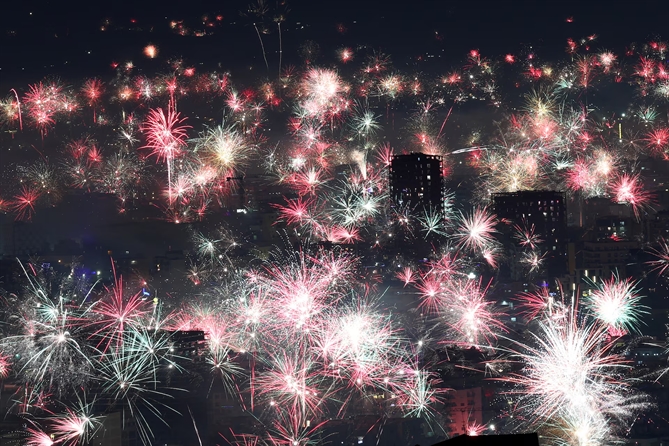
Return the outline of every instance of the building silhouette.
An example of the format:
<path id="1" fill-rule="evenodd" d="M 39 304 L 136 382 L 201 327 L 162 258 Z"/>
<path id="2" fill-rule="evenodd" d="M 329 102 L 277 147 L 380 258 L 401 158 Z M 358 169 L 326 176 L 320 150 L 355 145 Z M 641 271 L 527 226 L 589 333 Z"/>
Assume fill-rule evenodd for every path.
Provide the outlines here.
<path id="1" fill-rule="evenodd" d="M 390 189 L 391 197 L 397 206 L 406 206 L 410 209 L 420 211 L 427 209 L 437 210 L 443 213 L 442 162 L 442 156 L 428 155 L 421 153 L 413 153 L 393 156 L 389 170 Z"/>
<path id="2" fill-rule="evenodd" d="M 543 251 L 547 251 L 548 268 L 557 273 L 566 268 L 568 235 L 567 229 L 566 201 L 564 192 L 552 191 L 528 190 L 505 193 L 497 193 L 492 195 L 493 207 L 494 212 L 501 221 L 506 223 L 532 229 L 543 241 L 541 245 Z"/>
<path id="3" fill-rule="evenodd" d="M 466 445 L 489 446 L 499 445 L 500 446 L 539 446 L 539 436 L 535 433 L 529 434 L 499 435 L 470 436 L 466 435 L 458 436 L 453 438 L 433 445 L 434 446 L 449 446 Z"/>

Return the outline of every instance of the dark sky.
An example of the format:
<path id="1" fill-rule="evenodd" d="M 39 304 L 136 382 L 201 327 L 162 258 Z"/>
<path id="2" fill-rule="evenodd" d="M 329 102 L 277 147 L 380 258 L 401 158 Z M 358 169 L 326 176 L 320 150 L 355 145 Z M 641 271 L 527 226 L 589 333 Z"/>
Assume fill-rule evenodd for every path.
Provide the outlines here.
<path id="1" fill-rule="evenodd" d="M 465 40 L 477 35 L 486 38 L 511 38 L 542 37 L 564 29 L 562 25 L 567 17 L 575 17 L 570 27 L 578 33 L 650 34 L 659 33 L 668 29 L 669 3 L 645 0 L 633 1 L 474 0 L 465 1 L 437 0 L 390 1 L 384 0 L 287 0 L 286 5 L 290 10 L 289 19 L 314 21 L 323 24 L 339 21 L 346 22 L 353 20 L 366 21 L 371 33 L 385 31 L 388 35 L 402 29 L 386 27 L 405 26 L 407 31 L 427 31 L 436 27 L 442 30 L 453 29 Z M 222 13 L 231 19 L 252 1 L 225 0 L 185 1 L 154 0 L 130 1 L 125 0 L 93 2 L 87 1 L 30 0 L 15 3 L 3 12 L 3 24 L 28 29 L 32 26 L 64 25 L 73 29 L 87 22 L 96 22 L 105 17 L 127 18 L 132 17 L 148 21 L 156 21 L 166 16 L 198 16 L 204 13 Z M 275 9 L 276 0 L 265 0 L 270 9 Z"/>
<path id="2" fill-rule="evenodd" d="M 644 0 L 632 2 L 608 1 L 567 1 L 513 0 L 483 1 L 421 0 L 405 1 L 361 0 L 288 0 L 285 6 L 271 0 L 266 0 L 270 12 L 265 20 L 273 33 L 272 11 L 288 8 L 285 25 L 286 55 L 295 54 L 304 39 L 313 39 L 326 50 L 344 45 L 351 46 L 366 44 L 390 54 L 395 58 L 412 57 L 423 52 L 443 52 L 448 59 L 461 60 L 466 51 L 477 47 L 485 54 L 495 55 L 520 51 L 531 45 L 545 50 L 543 57 L 563 55 L 567 37 L 578 39 L 597 33 L 599 46 L 619 51 L 632 42 L 642 43 L 663 36 L 669 39 L 669 2 Z M 249 1 L 160 1 L 156 0 L 128 1 L 38 1 L 13 2 L 0 17 L 2 53 L 0 57 L 0 74 L 23 73 L 67 66 L 94 73 L 104 70 L 113 58 L 131 58 L 148 42 L 160 44 L 166 52 L 199 61 L 209 59 L 225 60 L 227 64 L 248 63 L 248 56 L 257 57 L 257 42 L 251 18 L 241 16 L 240 11 L 247 9 Z M 201 24 L 200 16 L 221 14 L 224 18 L 211 38 L 179 38 L 169 32 L 169 20 L 183 20 L 188 25 L 196 27 Z M 111 19 L 113 32 L 103 33 L 99 30 L 104 18 Z M 128 27 L 131 18 L 136 19 L 136 31 L 120 32 Z M 337 31 L 340 24 L 346 28 L 345 34 Z"/>

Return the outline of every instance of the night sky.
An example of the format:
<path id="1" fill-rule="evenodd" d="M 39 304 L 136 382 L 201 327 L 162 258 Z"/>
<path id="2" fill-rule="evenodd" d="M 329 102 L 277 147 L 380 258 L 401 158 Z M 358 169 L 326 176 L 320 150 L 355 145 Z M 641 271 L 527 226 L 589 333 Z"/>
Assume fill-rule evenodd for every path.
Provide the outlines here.
<path id="1" fill-rule="evenodd" d="M 266 2 L 270 12 L 265 20 L 271 33 L 276 33 L 272 19 L 273 11 L 287 11 L 285 25 L 285 55 L 289 61 L 296 56 L 300 45 L 307 39 L 316 40 L 326 55 L 340 45 L 368 45 L 392 55 L 396 60 L 409 62 L 428 53 L 440 54 L 448 62 L 459 60 L 463 52 L 476 48 L 489 55 L 540 47 L 545 48 L 544 56 L 562 51 L 568 37 L 579 39 L 596 34 L 601 46 L 617 48 L 656 37 L 668 26 L 669 5 L 650 1 L 627 2 L 515 1 L 422 1 L 400 2 L 368 1 L 292 1 L 279 5 L 270 0 Z M 248 8 L 249 3 L 237 1 L 165 2 L 150 0 L 139 6 L 132 2 L 27 1 L 13 4 L 1 17 L 3 54 L 0 63 L 4 79 L 29 76 L 42 76 L 41 70 L 48 66 L 50 74 L 101 73 L 107 72 L 112 59 L 133 57 L 148 41 L 163 45 L 163 52 L 204 63 L 224 61 L 230 67 L 257 63 L 259 55 L 253 21 L 263 22 L 252 17 L 243 17 L 240 13 Z M 179 37 L 169 31 L 169 21 L 179 20 L 196 29 L 205 15 L 211 17 L 222 16 L 210 37 Z M 107 32 L 99 30 L 102 25 L 107 25 Z"/>

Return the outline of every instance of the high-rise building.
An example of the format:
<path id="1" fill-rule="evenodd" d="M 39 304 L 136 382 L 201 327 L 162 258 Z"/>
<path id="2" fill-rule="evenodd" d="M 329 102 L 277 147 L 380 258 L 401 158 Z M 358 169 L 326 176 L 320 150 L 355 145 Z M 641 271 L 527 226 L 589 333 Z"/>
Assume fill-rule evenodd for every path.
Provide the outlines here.
<path id="1" fill-rule="evenodd" d="M 390 189 L 391 196 L 397 205 L 407 206 L 411 209 L 419 210 L 429 208 L 435 209 L 443 212 L 442 163 L 442 156 L 428 155 L 421 153 L 412 153 L 405 155 L 394 155 L 389 169 Z"/>
<path id="2" fill-rule="evenodd" d="M 493 210 L 499 219 L 508 223 L 527 228 L 533 228 L 534 233 L 543 240 L 541 246 L 543 250 L 548 251 L 547 257 L 553 270 L 566 267 L 566 253 L 568 239 L 565 194 L 557 191 L 537 191 L 530 190 L 516 192 L 492 194 Z"/>

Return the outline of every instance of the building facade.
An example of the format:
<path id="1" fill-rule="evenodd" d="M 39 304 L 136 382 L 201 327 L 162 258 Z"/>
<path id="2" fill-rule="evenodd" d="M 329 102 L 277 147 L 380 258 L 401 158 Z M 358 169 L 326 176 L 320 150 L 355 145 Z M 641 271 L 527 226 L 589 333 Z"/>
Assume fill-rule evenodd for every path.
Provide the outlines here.
<path id="1" fill-rule="evenodd" d="M 389 170 L 390 190 L 393 201 L 399 206 L 405 206 L 412 210 L 419 211 L 427 209 L 437 210 L 443 213 L 444 207 L 443 198 L 442 175 L 443 168 L 441 156 L 431 155 L 420 153 L 412 153 L 410 154 L 393 156 Z"/>
<path id="2" fill-rule="evenodd" d="M 547 258 L 549 262 L 549 267 L 554 270 L 566 269 L 568 235 L 565 197 L 565 193 L 554 191 L 528 191 L 492 194 L 493 210 L 500 220 L 511 225 L 520 225 L 534 228 L 534 233 L 542 239 L 542 249 L 547 252 Z"/>

